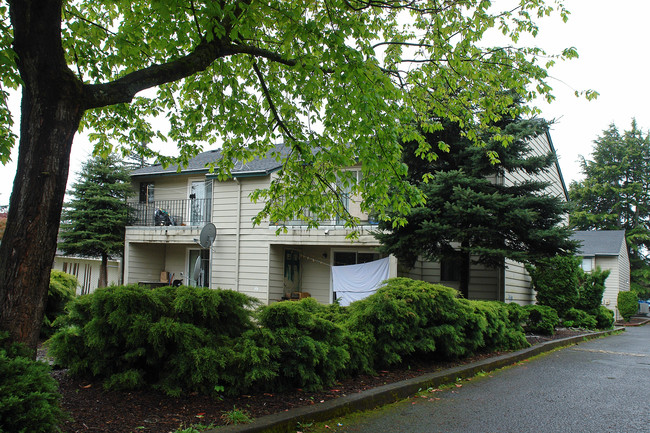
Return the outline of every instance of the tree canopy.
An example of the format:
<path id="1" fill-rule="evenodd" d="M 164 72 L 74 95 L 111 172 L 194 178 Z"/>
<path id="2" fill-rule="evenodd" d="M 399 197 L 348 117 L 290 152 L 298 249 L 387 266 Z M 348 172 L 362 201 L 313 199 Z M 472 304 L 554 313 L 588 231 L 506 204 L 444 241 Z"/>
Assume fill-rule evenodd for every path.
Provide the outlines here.
<path id="1" fill-rule="evenodd" d="M 65 209 L 60 233 L 61 241 L 58 246 L 67 254 L 78 255 L 89 257 L 102 257 L 98 287 L 105 287 L 107 283 L 107 260 L 112 256 L 123 254 L 125 229 L 131 218 L 131 209 L 126 200 L 132 193 L 129 172 L 115 155 L 110 155 L 106 158 L 99 156 L 93 158 L 84 164 L 77 181 L 73 184 L 71 193 L 74 197 Z"/>
<path id="2" fill-rule="evenodd" d="M 541 97 L 552 100 L 547 70 L 555 61 L 578 56 L 572 47 L 554 55 L 536 47 L 516 46 L 523 34 L 538 34 L 537 19 L 552 14 L 569 17 L 561 0 L 512 0 L 502 9 L 486 0 L 233 0 L 229 1 L 179 0 L 136 2 L 119 0 L 10 0 L 0 5 L 0 161 L 6 161 L 17 138 L 10 132 L 13 118 L 7 107 L 7 88 L 21 88 L 22 94 L 18 161 L 5 235 L 0 251 L 0 330 L 7 329 L 14 340 L 28 341 L 34 348 L 56 244 L 57 226 L 64 196 L 73 137 L 79 128 L 87 130 L 97 153 L 107 155 L 117 148 L 125 154 L 133 149 L 152 157 L 152 140 L 170 140 L 178 145 L 178 156 L 156 155 L 161 163 L 186 162 L 206 146 L 222 145 L 222 156 L 217 170 L 223 180 L 235 163 L 268 153 L 280 139 L 293 149 L 282 161 L 283 165 L 268 190 L 255 192 L 251 198 L 265 200 L 266 205 L 255 222 L 268 218 L 277 221 L 297 219 L 307 206 L 313 222 L 341 211 L 341 200 L 334 185 L 338 180 L 364 199 L 362 207 L 386 216 L 386 208 L 402 211 L 423 199 L 404 179 L 407 167 L 401 163 L 401 140 L 416 141 L 432 156 L 438 150 L 429 146 L 420 131 L 432 131 L 441 127 L 431 116 L 460 123 L 468 138 L 476 143 L 512 103 L 512 96 L 501 91 L 510 88 L 526 102 Z M 363 180 L 357 185 L 342 168 L 363 160 Z M 485 41 L 487 36 L 501 36 L 493 47 Z M 517 110 L 530 113 L 537 109 L 523 104 Z M 154 125 L 159 118 L 167 121 L 168 129 Z M 500 140 L 507 144 L 513 137 L 501 136 Z"/>
<path id="3" fill-rule="evenodd" d="M 418 258 L 436 261 L 443 259 L 458 261 L 460 290 L 467 296 L 471 261 L 493 267 L 503 266 L 505 258 L 528 263 L 572 249 L 574 244 L 568 240 L 571 232 L 562 221 L 568 210 L 565 198 L 553 195 L 547 188 L 550 183 L 541 180 L 543 174 L 553 168 L 556 160 L 550 149 L 544 155 L 534 152 L 529 141 L 546 132 L 547 123 L 537 120 L 508 119 L 499 123 L 502 133 L 516 137 L 506 148 L 498 141 L 485 137 L 486 148 L 479 148 L 461 134 L 462 129 L 456 124 L 448 124 L 444 130 L 425 134 L 430 146 L 442 142 L 449 144 L 449 150 L 432 162 L 418 155 L 417 144 L 406 145 L 404 158 L 409 170 L 409 181 L 422 192 L 426 200 L 425 204 L 414 207 L 405 215 L 406 225 L 396 228 L 386 222 L 380 222 L 380 231 L 375 235 L 382 243 L 384 252 L 395 254 L 406 266 L 413 266 Z M 500 162 L 495 165 L 486 156 L 485 150 L 495 153 Z"/>
<path id="4" fill-rule="evenodd" d="M 616 125 L 612 124 L 594 141 L 595 146 L 590 160 L 582 157 L 582 172 L 585 176 L 584 180 L 571 183 L 570 188 L 570 197 L 574 207 L 570 216 L 570 225 L 581 230 L 625 230 L 627 243 L 630 249 L 631 285 L 634 290 L 645 296 L 650 296 L 650 256 L 649 252 L 650 242 L 650 135 L 639 128 L 635 120 L 632 120 L 630 129 L 620 133 Z"/>

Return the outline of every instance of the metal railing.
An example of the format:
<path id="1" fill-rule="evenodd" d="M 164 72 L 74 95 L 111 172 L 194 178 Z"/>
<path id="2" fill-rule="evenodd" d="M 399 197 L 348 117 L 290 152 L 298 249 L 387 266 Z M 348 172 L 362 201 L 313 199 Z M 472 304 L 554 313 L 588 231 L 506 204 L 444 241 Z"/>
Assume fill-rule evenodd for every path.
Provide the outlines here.
<path id="1" fill-rule="evenodd" d="M 202 226 L 211 221 L 211 199 L 205 199 L 162 200 L 145 203 L 131 203 L 133 210 L 134 221 L 130 224 L 133 226 Z"/>

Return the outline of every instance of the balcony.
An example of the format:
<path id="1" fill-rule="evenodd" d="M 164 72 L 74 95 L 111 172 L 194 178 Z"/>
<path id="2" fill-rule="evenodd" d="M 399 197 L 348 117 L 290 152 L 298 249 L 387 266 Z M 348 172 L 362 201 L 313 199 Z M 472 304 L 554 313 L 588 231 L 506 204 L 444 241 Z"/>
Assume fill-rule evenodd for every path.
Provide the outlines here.
<path id="1" fill-rule="evenodd" d="M 134 220 L 130 226 L 202 226 L 211 221 L 211 198 L 205 199 L 196 199 L 164 200 L 142 203 L 131 203 Z"/>

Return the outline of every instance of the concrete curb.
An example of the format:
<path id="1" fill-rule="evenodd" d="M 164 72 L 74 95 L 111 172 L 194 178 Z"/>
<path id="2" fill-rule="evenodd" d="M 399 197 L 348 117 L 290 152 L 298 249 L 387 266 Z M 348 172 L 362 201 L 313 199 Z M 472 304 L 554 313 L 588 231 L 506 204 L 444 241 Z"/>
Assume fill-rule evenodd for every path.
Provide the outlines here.
<path id="1" fill-rule="evenodd" d="M 557 348 L 573 345 L 585 341 L 609 335 L 624 330 L 624 327 L 615 329 L 545 342 L 522 350 L 460 366 L 453 368 L 382 386 L 354 394 L 341 397 L 319 404 L 292 409 L 288 411 L 262 417 L 249 424 L 222 427 L 204 432 L 207 433 L 253 432 L 276 433 L 295 433 L 297 423 L 305 423 L 320 422 L 355 412 L 368 410 L 404 399 L 414 395 L 419 391 L 431 387 L 435 388 L 446 383 L 452 383 L 458 378 L 469 378 L 480 372 L 489 372 L 530 358 Z"/>

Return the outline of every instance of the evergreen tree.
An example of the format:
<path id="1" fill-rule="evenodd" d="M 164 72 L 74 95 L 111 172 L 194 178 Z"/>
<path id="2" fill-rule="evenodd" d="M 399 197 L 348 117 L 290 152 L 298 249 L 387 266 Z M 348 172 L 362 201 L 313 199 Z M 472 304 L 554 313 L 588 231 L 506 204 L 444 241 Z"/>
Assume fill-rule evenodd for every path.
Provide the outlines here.
<path id="1" fill-rule="evenodd" d="M 650 245 L 650 136 L 639 129 L 635 120 L 632 120 L 631 129 L 621 134 L 613 123 L 594 141 L 595 145 L 591 160 L 582 158 L 582 169 L 585 179 L 580 182 L 573 182 L 570 186 L 570 197 L 574 207 L 570 216 L 570 225 L 581 230 L 625 230 L 627 243 L 630 249 L 631 274 L 631 287 L 642 296 L 650 296 L 650 258 L 648 254 Z"/>
<path id="2" fill-rule="evenodd" d="M 64 212 L 64 221 L 61 226 L 59 247 L 67 254 L 79 255 L 89 257 L 102 257 L 98 287 L 105 287 L 107 283 L 107 262 L 109 257 L 122 254 L 124 246 L 125 226 L 129 223 L 131 211 L 126 199 L 132 192 L 129 174 L 121 162 L 116 156 L 111 155 L 106 158 L 95 157 L 84 164 L 77 182 L 73 184 L 71 193 L 74 197 Z"/>
<path id="3" fill-rule="evenodd" d="M 375 235 L 383 244 L 382 251 L 396 255 L 406 266 L 412 266 L 420 256 L 428 260 L 454 259 L 460 262 L 460 290 L 467 297 L 471 261 L 493 267 L 502 266 L 505 258 L 531 264 L 541 257 L 552 256 L 564 250 L 571 250 L 575 245 L 569 240 L 570 230 L 560 223 L 567 210 L 564 202 L 559 198 L 545 193 L 548 183 L 536 180 L 535 176 L 549 169 L 556 162 L 553 153 L 540 156 L 532 155 L 529 140 L 545 132 L 547 123 L 537 120 L 508 119 L 498 125 L 503 133 L 513 135 L 514 141 L 505 148 L 496 140 L 487 140 L 487 147 L 482 149 L 471 145 L 470 140 L 464 137 L 458 124 L 446 124 L 443 130 L 425 134 L 428 144 L 433 147 L 447 149 L 434 160 L 423 159 L 416 151 L 418 144 L 412 143 L 405 146 L 404 160 L 408 167 L 410 182 L 418 186 L 426 198 L 426 203 L 411 210 L 406 217 L 406 226 L 394 227 L 384 222 L 380 223 L 381 232 Z M 504 174 L 518 172 L 522 181 L 504 182 Z M 493 156 L 498 155 L 499 163 L 495 164 L 487 156 L 491 151 Z"/>

